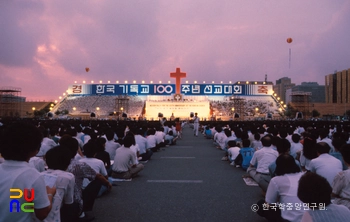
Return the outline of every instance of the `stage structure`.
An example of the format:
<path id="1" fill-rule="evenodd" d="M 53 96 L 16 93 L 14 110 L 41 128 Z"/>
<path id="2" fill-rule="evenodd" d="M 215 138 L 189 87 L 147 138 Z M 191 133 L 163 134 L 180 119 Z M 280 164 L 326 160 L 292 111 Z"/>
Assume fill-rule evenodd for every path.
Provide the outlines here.
<path id="1" fill-rule="evenodd" d="M 0 88 L 0 117 L 19 117 L 21 114 L 22 109 L 22 105 L 25 100 L 25 98 L 21 96 L 21 88 L 11 87 L 4 87 Z"/>
<path id="2" fill-rule="evenodd" d="M 234 102 L 233 103 L 232 111 L 233 115 L 233 119 L 238 120 L 244 120 L 244 107 L 245 99 L 238 96 L 232 96 L 231 98 L 230 96 L 230 101 Z"/>
<path id="3" fill-rule="evenodd" d="M 242 118 L 245 114 L 243 101 L 248 97 L 255 99 L 271 99 L 273 92 L 273 84 L 265 82 L 237 82 L 234 84 L 217 84 L 213 83 L 209 84 L 204 83 L 200 84 L 196 83 L 192 84 L 181 84 L 181 79 L 186 77 L 186 73 L 181 72 L 180 68 L 176 68 L 176 72 L 170 73 L 170 78 L 175 78 L 175 84 L 155 84 L 151 83 L 133 84 L 115 84 L 111 83 L 107 84 L 78 84 L 70 85 L 67 91 L 67 98 L 71 98 L 75 99 L 91 97 L 107 97 L 115 99 L 115 107 L 105 108 L 109 110 L 100 110 L 100 113 L 123 112 L 128 113 L 129 111 L 134 114 L 135 107 L 131 98 L 137 98 L 143 102 L 142 109 L 137 115 L 150 119 L 159 119 L 158 114 L 162 113 L 165 118 L 172 116 L 189 119 L 191 113 L 197 112 L 201 119 L 210 119 L 211 115 L 210 111 L 211 103 L 218 101 L 227 101 L 232 102 L 228 98 L 232 97 L 235 98 L 233 107 L 229 107 L 225 106 L 226 109 L 234 109 L 236 114 Z M 230 102 L 229 106 L 233 105 Z M 142 106 L 139 103 L 138 107 Z M 65 101 L 72 101 L 70 99 Z"/>
<path id="4" fill-rule="evenodd" d="M 127 117 L 122 115 L 125 114 L 129 113 L 129 97 L 125 95 L 120 95 L 116 97 L 115 102 L 115 109 L 116 115 L 120 116 L 121 117 Z"/>
<path id="5" fill-rule="evenodd" d="M 311 92 L 304 92 L 299 91 L 295 92 L 292 92 L 291 95 L 291 103 L 294 108 L 298 111 L 303 113 L 303 118 L 306 118 L 307 114 L 308 116 L 310 111 L 309 109 L 310 105 L 310 98 L 312 94 Z"/>

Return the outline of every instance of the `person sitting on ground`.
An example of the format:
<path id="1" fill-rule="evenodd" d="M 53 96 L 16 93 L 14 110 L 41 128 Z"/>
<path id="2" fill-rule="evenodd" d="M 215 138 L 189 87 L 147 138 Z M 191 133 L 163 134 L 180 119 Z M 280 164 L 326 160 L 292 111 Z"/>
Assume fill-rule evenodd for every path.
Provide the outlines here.
<path id="1" fill-rule="evenodd" d="M 108 180 L 108 175 L 104 162 L 96 157 L 96 155 L 98 152 L 98 147 L 99 145 L 95 142 L 90 140 L 89 142 L 84 145 L 84 153 L 86 157 L 79 160 L 79 162 L 81 162 L 85 163 L 91 167 L 96 173 L 102 175 L 103 181 L 98 182 L 101 184 L 100 189 L 97 196 L 98 197 L 110 190 L 112 186 L 112 182 Z M 83 189 L 85 189 L 90 183 L 91 182 L 87 179 L 83 179 Z"/>
<path id="2" fill-rule="evenodd" d="M 242 162 L 241 165 L 242 169 L 246 171 L 250 165 L 250 162 L 254 154 L 255 150 L 255 149 L 250 147 L 250 144 L 248 145 L 247 146 L 248 142 L 244 140 L 242 144 L 244 146 L 240 149 L 239 153 L 241 153 L 237 156 L 238 160 L 241 158 L 242 158 Z M 237 164 L 239 165 L 239 161 Z M 249 142 L 249 144 L 250 143 L 250 139 Z"/>
<path id="3" fill-rule="evenodd" d="M 149 149 L 153 152 L 157 152 L 159 150 L 157 146 L 157 141 L 155 135 L 155 130 L 153 128 L 149 128 L 151 129 L 148 129 L 147 134 L 147 138 L 146 136 L 147 142 L 147 149 Z"/>
<path id="4" fill-rule="evenodd" d="M 256 149 L 256 151 L 262 148 L 262 144 L 260 140 L 260 135 L 259 133 L 255 133 L 254 135 L 254 139 L 251 144 L 250 147 L 254 148 L 255 151 Z"/>
<path id="5" fill-rule="evenodd" d="M 331 196 L 332 188 L 327 179 L 315 173 L 307 172 L 300 178 L 299 183 L 297 194 L 299 198 L 309 209 L 305 211 L 301 220 L 303 222 L 316 222 L 320 221 L 329 222 L 341 222 L 348 221 L 350 217 L 350 210 L 346 207 L 342 205 L 332 204 L 331 200 Z"/>
<path id="6" fill-rule="evenodd" d="M 334 148 L 332 144 L 332 140 L 328 137 L 329 131 L 329 129 L 323 128 L 321 128 L 319 132 L 319 138 L 317 139 L 317 143 L 322 142 L 326 142 L 329 146 L 330 148 L 330 152 L 334 152 Z"/>
<path id="7" fill-rule="evenodd" d="M 229 141 L 228 144 L 228 148 L 229 146 L 227 153 L 228 151 L 228 158 L 230 162 L 230 165 L 232 165 L 236 167 L 241 167 L 243 159 L 241 154 L 240 153 L 241 148 L 237 146 L 236 141 Z M 250 143 L 249 139 L 244 139 L 242 143 L 243 147 L 249 147 Z"/>
<path id="8" fill-rule="evenodd" d="M 107 130 L 105 134 L 107 139 L 107 141 L 105 145 L 105 151 L 109 153 L 110 157 L 110 160 L 113 160 L 115 156 L 116 149 L 120 147 L 121 146 L 120 144 L 115 142 L 114 139 L 114 134 L 113 130 L 109 129 L 111 130 Z"/>
<path id="9" fill-rule="evenodd" d="M 149 149 L 147 149 L 147 139 L 141 135 L 143 135 L 143 130 L 141 129 L 134 129 L 132 130 L 135 134 L 135 141 L 137 145 L 138 143 L 139 149 L 139 154 L 142 159 L 139 161 L 141 161 L 145 162 L 149 160 L 153 154 L 153 152 Z"/>
<path id="10" fill-rule="evenodd" d="M 100 160 L 103 162 L 106 169 L 108 173 L 111 173 L 111 161 L 109 153 L 105 151 L 106 140 L 104 137 L 100 137 L 96 139 L 95 143 L 97 151 L 95 155 L 95 158 Z"/>
<path id="11" fill-rule="evenodd" d="M 298 182 L 300 178 L 303 174 L 300 170 L 300 167 L 296 165 L 295 160 L 291 155 L 287 154 L 281 154 L 276 160 L 276 168 L 275 172 L 276 176 L 272 178 L 268 186 L 265 199 L 258 202 L 259 209 L 257 213 L 261 216 L 264 217 L 270 221 L 285 221 L 283 220 L 299 222 L 303 215 L 304 211 L 300 209 L 296 209 L 295 204 L 301 203 L 300 199 L 297 196 L 297 192 Z M 291 209 L 288 210 L 284 208 L 287 207 L 287 204 L 291 204 Z M 272 208 L 272 205 L 274 208 L 277 204 L 277 209 Z M 283 141 L 290 142 L 283 138 Z M 282 208 L 278 206 L 286 206 Z"/>
<path id="12" fill-rule="evenodd" d="M 176 145 L 176 141 L 178 137 L 174 137 L 173 132 L 171 129 L 166 136 L 165 134 L 165 144 L 168 145 Z"/>
<path id="13" fill-rule="evenodd" d="M 42 135 L 40 131 L 33 125 L 22 123 L 14 123 L 4 128 L 0 135 L 0 150 L 1 154 L 5 160 L 4 163 L 0 164 L 0 200 L 2 201 L 2 205 L 0 208 L 0 221 L 12 221 L 21 222 L 32 221 L 33 216 L 41 220 L 45 219 L 51 211 L 53 198 L 56 192 L 56 188 L 46 186 L 44 180 L 36 169 L 30 167 L 28 162 L 30 158 L 36 155 L 41 145 Z M 4 200 L 9 201 L 9 192 L 11 188 L 21 189 L 19 190 L 30 189 L 30 193 L 35 192 L 35 197 L 32 201 L 34 208 L 31 212 L 24 212 L 20 210 L 20 205 L 26 202 L 23 197 L 17 200 L 19 201 L 16 208 L 14 205 L 10 205 L 10 213 L 8 207 L 5 207 Z M 14 214 L 11 210 L 17 211 Z"/>
<path id="14" fill-rule="evenodd" d="M 312 160 L 311 161 L 309 167 L 310 167 L 310 171 L 318 174 L 326 178 L 329 183 L 332 184 L 335 176 L 340 172 L 342 171 L 342 165 L 341 161 L 334 157 L 330 155 L 329 154 L 330 149 L 329 145 L 325 142 L 320 142 L 316 144 L 316 148 L 318 156 L 318 157 Z"/>
<path id="15" fill-rule="evenodd" d="M 278 142 L 277 146 L 277 150 L 279 154 L 279 156 L 283 155 L 290 154 L 290 149 L 291 145 L 289 141 L 286 139 L 282 139 Z M 272 178 L 277 175 L 275 174 L 276 166 L 276 162 L 274 162 L 270 164 L 269 169 L 270 174 Z M 297 166 L 301 169 L 299 161 L 295 159 L 295 162 Z"/>
<path id="16" fill-rule="evenodd" d="M 311 135 L 306 135 L 308 136 L 304 137 L 303 145 L 303 149 L 300 154 L 300 164 L 303 171 L 307 171 L 310 170 L 310 167 L 309 167 L 311 160 L 316 158 L 317 156 L 316 143 L 316 139 Z"/>
<path id="17" fill-rule="evenodd" d="M 334 204 L 343 205 L 350 209 L 350 168 L 347 168 L 347 169 L 338 173 L 335 177 L 332 184 L 332 189 L 333 187 L 332 193 L 332 197 L 334 197 L 333 202 Z M 350 166 L 350 144 L 344 144 L 340 149 L 341 154 L 344 161 L 347 166 Z M 335 147 L 337 150 L 336 146 Z"/>
<path id="18" fill-rule="evenodd" d="M 112 176 L 113 178 L 126 179 L 130 179 L 136 176 L 140 171 L 144 169 L 144 165 L 140 164 L 136 164 L 135 159 L 136 159 L 136 155 L 131 149 L 130 151 L 130 147 L 131 145 L 132 147 L 133 141 L 130 137 L 126 137 L 124 140 L 124 145 L 121 147 L 117 149 L 116 154 L 112 168 Z"/>
<path id="19" fill-rule="evenodd" d="M 44 157 L 47 151 L 56 146 L 58 145 L 53 141 L 53 140 L 49 138 L 49 131 L 46 129 L 42 127 L 40 128 L 42 133 L 42 134 L 44 137 L 41 143 L 41 146 L 38 153 L 35 155 L 38 157 Z"/>
<path id="20" fill-rule="evenodd" d="M 67 147 L 70 151 L 71 156 L 71 160 L 70 164 L 66 170 L 71 173 L 75 176 L 74 197 L 74 202 L 78 204 L 79 208 L 79 217 L 84 220 L 93 220 L 94 216 L 92 211 L 95 200 L 101 187 L 102 181 L 106 180 L 101 174 L 97 174 L 95 170 L 91 168 L 88 164 L 79 161 L 75 159 L 79 146 L 78 141 L 70 136 L 65 136 L 60 139 L 60 145 Z M 88 186 L 83 189 L 83 182 L 84 178 L 85 178 L 91 181 Z M 90 142 L 93 143 L 93 138 Z"/>
<path id="21" fill-rule="evenodd" d="M 298 134 L 293 134 L 292 136 L 292 140 L 290 150 L 290 155 L 292 155 L 295 159 L 299 159 L 298 157 L 303 149 L 303 144 L 300 143 L 300 135 Z"/>
<path id="22" fill-rule="evenodd" d="M 330 155 L 336 158 L 342 162 L 343 170 L 347 170 L 348 168 L 348 167 L 344 161 L 344 160 L 340 151 L 340 148 L 344 145 L 346 144 L 346 140 L 345 140 L 341 138 L 334 138 L 332 141 L 332 146 L 333 144 L 334 148 L 335 151 L 330 153 Z"/>
<path id="23" fill-rule="evenodd" d="M 266 135 L 261 139 L 263 147 L 263 148 L 255 152 L 250 163 L 250 165 L 248 169 L 247 168 L 247 173 L 258 183 L 260 188 L 265 192 L 266 192 L 269 182 L 271 179 L 271 175 L 270 175 L 268 167 L 275 161 L 278 156 L 278 152 L 272 149 L 271 147 L 272 143 L 272 139 L 270 135 Z"/>
<path id="24" fill-rule="evenodd" d="M 220 149 L 224 150 L 225 148 L 225 142 L 227 137 L 223 131 L 222 127 L 218 125 L 218 126 L 215 127 L 215 128 L 217 132 L 214 136 L 214 142 L 213 144 L 217 147 L 215 148 Z"/>
<path id="25" fill-rule="evenodd" d="M 205 129 L 204 134 L 206 139 L 212 139 L 213 137 L 212 132 L 209 126 L 206 126 Z"/>
<path id="26" fill-rule="evenodd" d="M 34 156 L 30 158 L 29 163 L 30 166 L 38 170 L 38 172 L 42 172 L 45 171 L 45 166 L 46 164 L 42 157 L 38 157 Z"/>
<path id="27" fill-rule="evenodd" d="M 56 177 L 54 187 L 56 187 L 56 193 L 53 197 L 52 208 L 49 214 L 44 221 L 50 222 L 53 221 L 60 221 L 77 220 L 79 215 L 78 205 L 74 205 L 74 192 L 75 178 L 73 174 L 65 171 L 70 163 L 71 158 L 70 151 L 68 148 L 61 146 L 57 146 L 47 151 L 45 156 L 48 170 L 41 173 L 43 178 L 48 177 Z M 37 217 L 37 221 L 41 221 Z"/>
<path id="28" fill-rule="evenodd" d="M 135 158 L 136 165 L 139 164 L 139 157 L 140 159 L 143 157 L 140 157 L 140 150 L 138 144 L 136 142 L 135 137 L 133 133 L 134 132 L 129 131 L 126 135 L 125 137 L 130 137 L 130 138 L 132 141 L 132 145 L 130 146 L 130 150 L 132 150 L 136 155 L 136 160 Z"/>

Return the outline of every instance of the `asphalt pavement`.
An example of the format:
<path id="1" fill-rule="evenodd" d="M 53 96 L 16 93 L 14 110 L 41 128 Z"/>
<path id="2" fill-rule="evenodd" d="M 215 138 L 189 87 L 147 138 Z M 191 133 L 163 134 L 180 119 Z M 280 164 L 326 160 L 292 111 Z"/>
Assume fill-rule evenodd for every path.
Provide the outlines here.
<path id="1" fill-rule="evenodd" d="M 252 211 L 251 206 L 262 198 L 260 187 L 247 186 L 241 177 L 246 173 L 241 169 L 230 165 L 228 161 L 221 161 L 224 151 L 215 148 L 210 140 L 205 139 L 202 135 L 195 137 L 191 128 L 187 127 L 183 131 L 183 138 L 177 141 L 176 145 L 167 147 L 154 154 L 149 162 L 145 164 L 144 170 L 140 172 L 139 176 L 130 181 L 117 182 L 110 193 L 97 199 L 94 206 L 95 222 L 132 222 L 136 221 L 155 222 L 189 221 L 193 222 L 200 221 L 254 221 L 261 222 L 265 220 Z"/>

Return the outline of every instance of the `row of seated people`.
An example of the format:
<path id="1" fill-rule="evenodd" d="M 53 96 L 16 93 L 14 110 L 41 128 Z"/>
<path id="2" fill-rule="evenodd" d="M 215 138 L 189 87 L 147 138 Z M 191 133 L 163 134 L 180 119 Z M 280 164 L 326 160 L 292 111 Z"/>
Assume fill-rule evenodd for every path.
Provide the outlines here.
<path id="1" fill-rule="evenodd" d="M 232 129 L 228 126 L 224 127 L 219 126 L 213 127 L 207 126 L 203 127 L 203 134 L 206 138 L 213 139 L 215 147 L 224 151 L 225 155 L 221 160 L 228 160 L 230 164 L 243 169 L 247 174 L 242 176 L 252 178 L 260 187 L 265 198 L 257 203 L 259 207 L 258 214 L 270 221 L 345 221 L 350 214 L 350 168 L 350 153 L 349 132 L 322 128 L 318 130 L 309 128 L 305 131 L 298 128 L 272 130 L 267 127 L 253 128 L 245 132 L 238 128 Z"/>
<path id="2" fill-rule="evenodd" d="M 175 126 L 165 127 L 149 128 L 145 131 L 139 128 L 131 128 L 124 126 L 118 129 L 106 128 L 98 134 L 94 128 L 81 129 L 72 127 L 62 128 L 58 133 L 53 130 L 52 136 L 48 135 L 50 130 L 42 126 L 38 127 L 27 123 L 16 123 L 1 127 L 0 151 L 5 160 L 2 159 L 0 166 L 0 176 L 4 179 L 0 182 L 1 200 L 8 198 L 6 190 L 15 187 L 22 190 L 29 189 L 35 194 L 33 215 L 19 211 L 19 206 L 25 202 L 23 198 L 17 203 L 10 204 L 10 212 L 15 211 L 19 213 L 11 214 L 4 206 L 0 211 L 0 221 L 30 221 L 34 214 L 34 221 L 90 221 L 94 219 L 93 206 L 96 198 L 111 191 L 114 180 L 130 180 L 135 177 L 144 169 L 144 164 L 150 159 L 154 152 L 158 152 L 164 147 L 175 144 L 177 139 L 180 135 L 180 131 L 176 131 Z M 115 131 L 124 133 L 117 136 Z"/>

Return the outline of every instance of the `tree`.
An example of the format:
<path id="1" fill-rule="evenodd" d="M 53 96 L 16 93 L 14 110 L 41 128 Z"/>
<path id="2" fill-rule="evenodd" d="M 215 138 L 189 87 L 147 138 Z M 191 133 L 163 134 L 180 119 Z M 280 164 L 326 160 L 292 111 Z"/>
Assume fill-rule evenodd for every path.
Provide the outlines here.
<path id="1" fill-rule="evenodd" d="M 316 110 L 315 109 L 311 111 L 311 116 L 314 117 L 319 117 L 320 115 L 320 113 Z"/>

